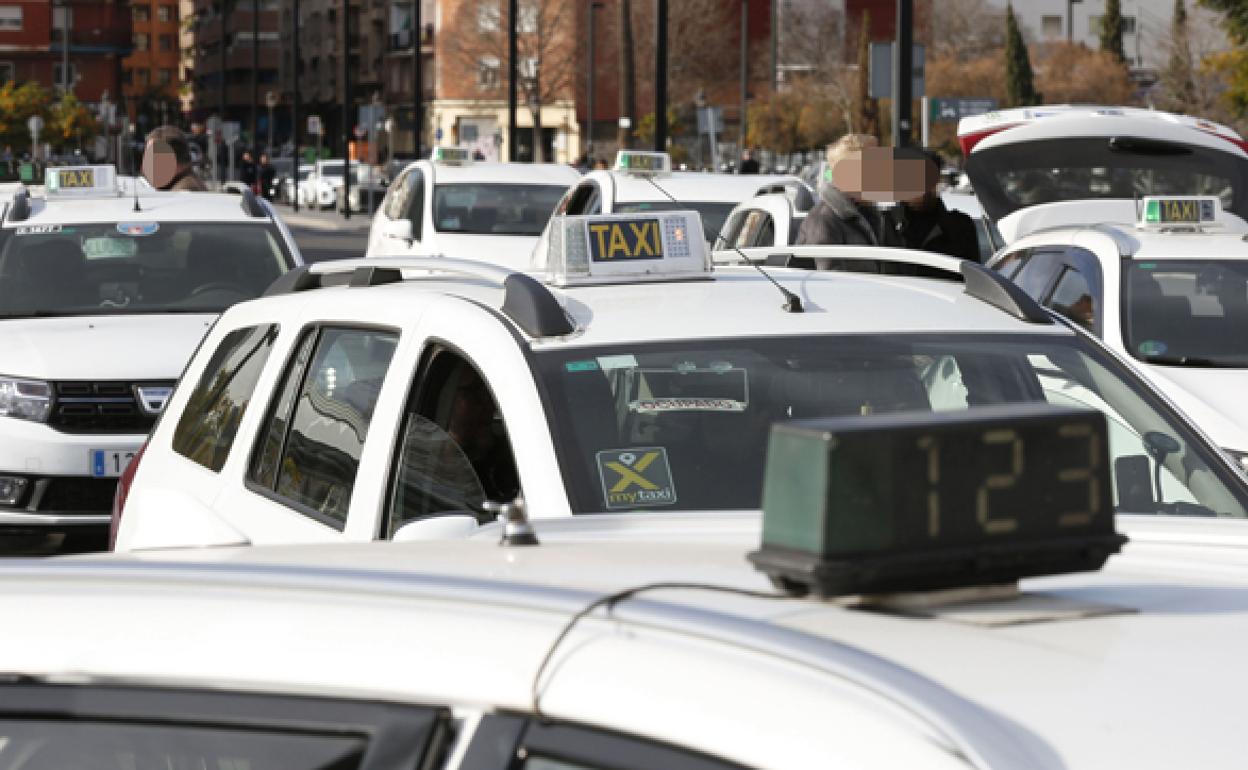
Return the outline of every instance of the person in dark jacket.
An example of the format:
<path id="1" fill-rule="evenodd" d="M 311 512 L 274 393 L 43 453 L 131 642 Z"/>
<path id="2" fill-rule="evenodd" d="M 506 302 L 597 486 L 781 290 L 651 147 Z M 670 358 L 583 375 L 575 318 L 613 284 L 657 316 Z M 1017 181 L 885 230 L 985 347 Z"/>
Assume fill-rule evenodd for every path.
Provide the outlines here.
<path id="1" fill-rule="evenodd" d="M 260 193 L 266 200 L 272 200 L 272 194 L 277 173 L 276 169 L 272 164 L 267 153 L 261 153 L 259 157 L 258 174 Z"/>
<path id="2" fill-rule="evenodd" d="M 875 147 L 877 143 L 874 136 L 858 134 L 847 134 L 828 148 L 826 166 L 819 184 L 817 201 L 803 221 L 796 240 L 796 244 L 880 245 L 882 219 L 876 206 L 863 198 L 864 184 L 864 150 Z"/>
<path id="3" fill-rule="evenodd" d="M 258 167 L 249 151 L 244 151 L 241 158 L 240 167 L 240 181 L 254 192 L 258 189 L 259 173 Z"/>
<path id="4" fill-rule="evenodd" d="M 165 125 L 157 128 L 148 134 L 142 166 L 142 173 L 155 188 L 161 190 L 186 191 L 206 191 L 207 187 L 194 171 L 189 144 L 184 134 L 177 127 Z"/>
<path id="5" fill-rule="evenodd" d="M 941 168 L 939 155 L 914 148 L 899 148 L 894 151 L 894 177 L 899 199 L 898 204 L 883 214 L 886 231 L 882 238 L 887 244 L 913 249 L 930 251 L 973 261 L 979 261 L 979 249 L 976 228 L 972 219 L 965 213 L 948 209 L 936 190 Z"/>

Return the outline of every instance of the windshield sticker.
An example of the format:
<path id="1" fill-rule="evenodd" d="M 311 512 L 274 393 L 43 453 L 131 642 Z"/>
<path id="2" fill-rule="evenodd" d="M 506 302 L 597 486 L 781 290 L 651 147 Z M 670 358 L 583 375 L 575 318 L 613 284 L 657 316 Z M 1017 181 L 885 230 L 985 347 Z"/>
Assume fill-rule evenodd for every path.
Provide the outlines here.
<path id="1" fill-rule="evenodd" d="M 602 356 L 597 359 L 599 366 L 605 370 L 632 368 L 638 367 L 637 361 L 635 356 L 626 354 L 624 355 Z"/>
<path id="2" fill-rule="evenodd" d="M 565 371 L 570 372 L 599 371 L 599 364 L 593 360 L 585 360 L 583 361 L 574 361 L 565 363 Z"/>
<path id="3" fill-rule="evenodd" d="M 670 505 L 676 503 L 677 499 L 665 447 L 644 447 L 599 451 L 596 456 L 606 507 L 610 510 L 630 509 L 641 507 Z"/>
<path id="4" fill-rule="evenodd" d="M 16 236 L 32 235 L 57 234 L 62 233 L 62 225 L 56 224 L 50 224 L 48 225 L 37 225 L 25 226 L 16 228 Z"/>
<path id="5" fill-rule="evenodd" d="M 738 413 L 744 412 L 747 406 L 745 402 L 722 398 L 658 398 L 637 400 L 629 403 L 629 410 L 636 413 L 649 413 L 695 411 L 732 412 Z"/>
<path id="6" fill-rule="evenodd" d="M 130 236 L 148 236 L 157 232 L 160 224 L 153 222 L 124 223 L 117 224 L 116 228 L 119 233 Z"/>
<path id="7" fill-rule="evenodd" d="M 1156 263 L 1139 263 L 1139 268 L 1143 270 L 1152 270 L 1156 269 L 1157 265 Z"/>
<path id="8" fill-rule="evenodd" d="M 1139 353 L 1144 356 L 1157 356 L 1162 355 L 1168 350 L 1168 346 L 1164 342 L 1155 340 L 1147 340 L 1140 343 L 1138 346 Z"/>

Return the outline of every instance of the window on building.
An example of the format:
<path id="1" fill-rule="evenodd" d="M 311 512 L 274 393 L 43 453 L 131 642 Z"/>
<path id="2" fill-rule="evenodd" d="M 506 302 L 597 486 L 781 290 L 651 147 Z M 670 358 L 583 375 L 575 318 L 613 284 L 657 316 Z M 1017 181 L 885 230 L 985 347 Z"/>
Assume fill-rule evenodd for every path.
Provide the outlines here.
<path id="1" fill-rule="evenodd" d="M 136 51 L 146 51 L 149 47 L 149 35 L 141 33 L 136 33 L 134 36 L 134 46 Z"/>
<path id="2" fill-rule="evenodd" d="M 173 10 L 173 6 L 167 5 L 162 5 L 158 7 L 158 20 L 161 22 L 168 22 L 172 21 L 174 17 Z"/>
<path id="3" fill-rule="evenodd" d="M 173 74 L 171 69 L 160 69 L 157 74 L 157 81 L 159 85 L 168 85 L 172 80 Z"/>
<path id="4" fill-rule="evenodd" d="M 521 57 L 518 63 L 518 74 L 520 78 L 533 79 L 537 77 L 538 69 L 538 57 Z"/>
<path id="5" fill-rule="evenodd" d="M 1057 38 L 1062 36 L 1064 26 L 1063 21 L 1063 17 L 1058 15 L 1045 15 L 1041 17 L 1041 29 L 1043 37 L 1048 38 Z"/>
<path id="6" fill-rule="evenodd" d="M 1123 16 L 1123 32 L 1127 35 L 1133 35 L 1136 31 L 1136 17 L 1132 16 Z"/>
<path id="7" fill-rule="evenodd" d="M 147 88 L 150 84 L 150 72 L 144 68 L 139 70 L 135 70 L 135 75 L 136 85 L 142 88 Z"/>
<path id="8" fill-rule="evenodd" d="M 494 56 L 484 56 L 479 59 L 478 78 L 478 85 L 484 88 L 495 88 L 499 85 L 501 63 L 499 58 Z"/>
<path id="9" fill-rule="evenodd" d="M 134 6 L 132 9 L 132 18 L 133 22 L 142 23 L 150 22 L 150 12 L 148 8 L 144 6 Z"/>
<path id="10" fill-rule="evenodd" d="M 0 62 L 0 84 L 11 81 L 15 81 L 15 66 L 13 62 Z"/>
<path id="11" fill-rule="evenodd" d="M 5 30 L 21 30 L 23 27 L 23 10 L 22 6 L 14 5 L 0 5 L 0 31 Z"/>
<path id="12" fill-rule="evenodd" d="M 63 67 L 61 62 L 55 62 L 53 69 L 53 75 L 54 85 L 58 88 L 62 87 L 65 82 L 63 72 Z M 70 63 L 69 70 L 69 82 L 72 84 L 78 81 L 79 75 L 75 64 Z"/>
<path id="13" fill-rule="evenodd" d="M 174 40 L 172 35 L 166 34 L 161 34 L 158 39 L 158 43 L 159 51 L 164 52 L 170 52 L 174 50 Z"/>
<path id="14" fill-rule="evenodd" d="M 528 0 L 520 5 L 518 10 L 517 25 L 519 34 L 535 34 L 538 30 L 539 9 L 537 3 L 532 0 Z"/>
<path id="15" fill-rule="evenodd" d="M 501 8 L 499 0 L 482 0 L 477 7 L 477 25 L 479 31 L 485 33 L 498 31 L 501 26 Z"/>

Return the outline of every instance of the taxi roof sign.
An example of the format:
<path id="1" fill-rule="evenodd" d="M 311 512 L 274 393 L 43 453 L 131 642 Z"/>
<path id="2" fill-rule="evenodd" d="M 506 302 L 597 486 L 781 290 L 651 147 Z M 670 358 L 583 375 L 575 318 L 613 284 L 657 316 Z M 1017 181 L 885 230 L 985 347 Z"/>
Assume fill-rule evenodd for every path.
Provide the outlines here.
<path id="1" fill-rule="evenodd" d="M 47 196 L 118 194 L 119 190 L 117 182 L 116 168 L 110 165 L 55 167 L 45 169 L 45 192 Z"/>
<path id="2" fill-rule="evenodd" d="M 614 168 L 615 171 L 639 174 L 654 174 L 671 172 L 671 156 L 665 152 L 629 150 L 619 150 L 616 156 Z"/>
<path id="3" fill-rule="evenodd" d="M 557 216 L 553 218 L 546 262 L 547 283 L 557 286 L 665 281 L 709 278 L 712 270 L 711 258 L 706 246 L 699 214 L 694 211 L 666 211 L 662 212 L 583 216 Z"/>
<path id="4" fill-rule="evenodd" d="M 1139 227 L 1168 227 L 1176 225 L 1207 225 L 1216 223 L 1221 204 L 1216 196 L 1150 196 L 1142 199 L 1138 223 Z"/>
<path id="5" fill-rule="evenodd" d="M 455 147 L 439 146 L 432 149 L 431 156 L 431 160 L 436 163 L 441 163 L 450 165 L 455 164 L 466 164 L 472 162 L 472 155 L 469 149 L 462 147 Z"/>

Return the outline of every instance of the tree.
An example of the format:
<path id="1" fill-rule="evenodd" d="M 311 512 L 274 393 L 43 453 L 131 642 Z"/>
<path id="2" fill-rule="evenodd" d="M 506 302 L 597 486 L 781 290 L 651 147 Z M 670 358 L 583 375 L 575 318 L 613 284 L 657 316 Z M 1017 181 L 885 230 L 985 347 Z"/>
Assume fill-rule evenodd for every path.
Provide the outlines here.
<path id="1" fill-rule="evenodd" d="M 1201 6 L 1218 12 L 1222 16 L 1226 34 L 1235 45 L 1234 49 L 1212 53 L 1203 60 L 1202 65 L 1206 72 L 1222 78 L 1227 83 L 1224 98 L 1228 107 L 1238 116 L 1248 115 L 1248 50 L 1244 50 L 1248 43 L 1248 0 L 1198 0 Z"/>
<path id="2" fill-rule="evenodd" d="M 880 133 L 879 110 L 878 102 L 869 96 L 870 44 L 870 13 L 863 11 L 858 46 L 857 69 L 857 92 L 853 114 L 853 121 L 849 128 L 852 132 L 869 134 L 879 137 Z"/>
<path id="3" fill-rule="evenodd" d="M 1121 62 L 1126 63 L 1126 58 L 1123 46 L 1123 36 L 1125 23 L 1121 13 L 1121 5 L 1120 0 L 1106 0 L 1105 11 L 1100 20 L 1099 37 L 1100 49 L 1112 54 Z"/>
<path id="4" fill-rule="evenodd" d="M 1039 48 L 1037 85 L 1050 103 L 1061 104 L 1095 103 L 1121 105 L 1134 101 L 1134 87 L 1125 64 L 1108 51 L 1091 49 L 1079 43 L 1055 42 Z"/>
<path id="5" fill-rule="evenodd" d="M 99 131 L 99 124 L 94 114 L 71 93 L 66 93 L 51 107 L 46 128 L 49 142 L 58 145 L 64 150 L 73 147 L 80 148 L 87 142 L 93 139 Z"/>
<path id="6" fill-rule="evenodd" d="M 31 147 L 31 137 L 26 123 L 31 116 L 37 115 L 45 121 L 45 127 L 48 121 L 51 101 L 50 94 L 35 81 L 28 81 L 19 86 L 10 79 L 0 86 L 0 144 L 20 153 L 20 148 Z M 46 128 L 42 136 L 47 136 Z"/>
<path id="7" fill-rule="evenodd" d="M 1195 69 L 1195 61 L 1193 57 L 1187 10 L 1184 0 L 1175 0 L 1170 30 L 1169 40 L 1165 44 L 1169 51 L 1168 62 L 1159 74 L 1160 103 L 1164 109 L 1181 112 L 1188 112 L 1196 100 Z"/>
<path id="8" fill-rule="evenodd" d="M 988 0 L 939 0 L 939 7 L 932 17 L 931 30 L 931 48 L 929 59 L 950 58 L 960 61 L 973 61 L 993 52 L 999 52 L 1004 44 L 1004 15 L 1001 10 L 990 5 Z"/>
<path id="9" fill-rule="evenodd" d="M 1006 107 L 1030 106 L 1041 103 L 1041 94 L 1035 90 L 1033 72 L 1027 47 L 1024 41 L 1011 5 L 1007 5 L 1006 24 L 1006 44 L 1004 49 L 1005 63 Z"/>
<path id="10" fill-rule="evenodd" d="M 1001 64 L 1003 48 L 988 50 L 976 58 L 961 60 L 956 52 L 950 51 L 928 60 L 926 64 L 926 87 L 929 97 L 955 97 L 993 98 L 1003 105 L 1006 101 L 1005 74 Z M 960 153 L 960 148 L 956 140 L 956 121 L 934 121 L 931 126 L 929 144 L 940 149 L 947 154 L 956 155 Z"/>

